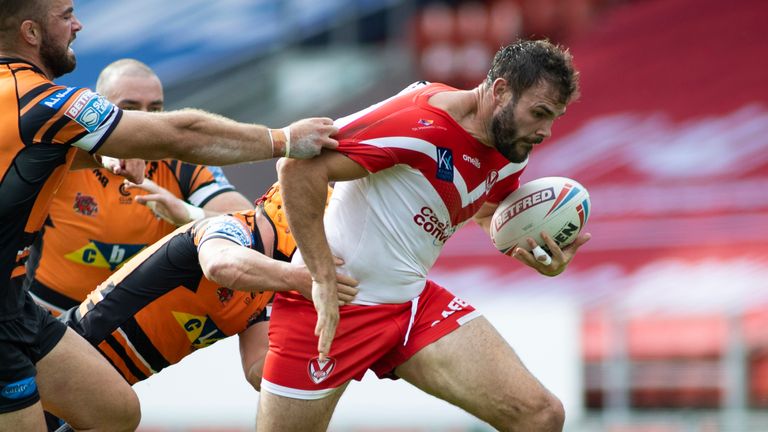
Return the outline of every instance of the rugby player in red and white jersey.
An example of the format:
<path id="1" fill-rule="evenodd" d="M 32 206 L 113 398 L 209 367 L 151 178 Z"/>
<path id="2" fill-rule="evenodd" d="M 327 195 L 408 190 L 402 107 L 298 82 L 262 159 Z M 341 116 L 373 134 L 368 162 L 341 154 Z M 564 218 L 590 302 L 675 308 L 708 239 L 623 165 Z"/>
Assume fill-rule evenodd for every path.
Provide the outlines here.
<path id="1" fill-rule="evenodd" d="M 447 239 L 471 217 L 487 230 L 496 205 L 517 187 L 531 149 L 550 135 L 552 124 L 578 94 L 577 76 L 569 52 L 546 41 L 519 41 L 498 51 L 485 81 L 473 90 L 462 91 L 440 84 L 418 83 L 387 100 L 336 122 L 340 129 L 338 151 L 327 151 L 313 161 L 280 163 L 279 175 L 289 222 L 301 253 L 295 259 L 305 262 L 313 276 L 313 303 L 288 292 L 275 297 L 257 424 L 258 431 L 325 431 L 341 394 L 350 380 L 360 379 L 368 368 L 382 377 L 400 377 L 427 392 L 456 405 L 501 430 L 530 431 L 561 431 L 564 419 L 563 405 L 525 368 L 513 350 L 478 311 L 426 277 Z M 553 261 L 547 266 L 522 249 L 515 250 L 514 257 L 546 276 L 560 274 L 590 235 L 582 234 L 573 244 L 562 249 L 545 236 Z M 359 281 L 359 292 L 353 305 L 337 306 L 334 255 L 346 261 L 342 270 Z M 338 181 L 323 223 L 326 182 Z"/>

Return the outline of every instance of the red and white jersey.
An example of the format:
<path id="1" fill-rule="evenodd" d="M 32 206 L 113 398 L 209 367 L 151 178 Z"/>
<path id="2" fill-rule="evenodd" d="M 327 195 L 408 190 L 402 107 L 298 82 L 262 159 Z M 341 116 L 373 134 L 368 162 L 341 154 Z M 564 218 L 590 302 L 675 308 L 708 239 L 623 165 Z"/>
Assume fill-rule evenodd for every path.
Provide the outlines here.
<path id="1" fill-rule="evenodd" d="M 372 173 L 365 178 L 336 184 L 324 221 L 326 233 L 333 254 L 344 259 L 345 263 L 341 270 L 359 281 L 359 291 L 354 304 L 403 303 L 417 297 L 424 287 L 427 273 L 436 260 L 445 242 L 487 201 L 498 203 L 519 186 L 519 177 L 527 162 L 512 164 L 496 150 L 482 144 L 465 131 L 448 113 L 429 104 L 429 98 L 436 93 L 457 90 L 446 85 L 421 82 L 410 86 L 394 97 L 354 114 L 337 120 L 339 150 Z"/>

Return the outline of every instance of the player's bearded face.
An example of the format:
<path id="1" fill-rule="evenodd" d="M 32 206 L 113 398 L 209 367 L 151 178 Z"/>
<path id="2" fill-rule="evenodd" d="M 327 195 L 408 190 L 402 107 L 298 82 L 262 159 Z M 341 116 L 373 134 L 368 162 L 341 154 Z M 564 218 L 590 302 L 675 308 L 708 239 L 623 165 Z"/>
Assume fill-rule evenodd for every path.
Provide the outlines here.
<path id="1" fill-rule="evenodd" d="M 72 41 L 68 41 L 64 44 L 52 37 L 50 33 L 43 26 L 42 31 L 42 40 L 40 48 L 40 56 L 45 65 L 51 72 L 54 78 L 59 77 L 74 70 L 76 63 L 76 58 L 74 52 L 69 49 L 69 45 Z"/>
<path id="2" fill-rule="evenodd" d="M 495 147 L 503 156 L 511 162 L 516 163 L 522 162 L 527 158 L 532 146 L 518 137 L 518 126 L 515 117 L 514 110 L 517 102 L 514 98 L 497 114 L 492 118 L 492 131 Z"/>

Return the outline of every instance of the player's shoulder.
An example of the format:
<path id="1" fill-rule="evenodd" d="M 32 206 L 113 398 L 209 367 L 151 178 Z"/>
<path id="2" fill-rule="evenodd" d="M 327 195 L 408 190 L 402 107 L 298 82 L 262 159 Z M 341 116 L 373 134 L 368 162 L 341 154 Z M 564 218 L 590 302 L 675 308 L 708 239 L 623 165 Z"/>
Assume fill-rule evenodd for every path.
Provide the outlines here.
<path id="1" fill-rule="evenodd" d="M 420 80 L 413 83 L 412 83 L 399 92 L 398 95 L 402 95 L 416 91 L 421 90 L 427 87 L 432 84 L 429 82 L 424 80 Z"/>
<path id="2" fill-rule="evenodd" d="M 197 244 L 201 244 L 203 240 L 212 236 L 229 238 L 242 245 L 249 247 L 252 245 L 254 232 L 257 232 L 255 211 L 252 209 L 212 217 L 200 222 L 193 227 L 194 237 Z"/>
<path id="3" fill-rule="evenodd" d="M 436 82 L 432 82 L 421 80 L 413 83 L 409 85 L 399 92 L 398 96 L 416 92 L 417 93 L 437 93 L 443 91 L 457 90 L 456 89 L 446 84 Z"/>

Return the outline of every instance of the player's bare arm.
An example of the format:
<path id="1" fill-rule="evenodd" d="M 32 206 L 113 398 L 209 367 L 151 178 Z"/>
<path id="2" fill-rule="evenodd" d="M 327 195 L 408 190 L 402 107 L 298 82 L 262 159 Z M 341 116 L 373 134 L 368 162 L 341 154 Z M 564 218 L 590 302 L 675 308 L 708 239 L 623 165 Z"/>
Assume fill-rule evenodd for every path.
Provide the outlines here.
<path id="1" fill-rule="evenodd" d="M 324 360 L 329 353 L 339 318 L 338 305 L 336 301 L 338 287 L 334 279 L 334 262 L 324 229 L 323 221 L 328 181 L 342 181 L 365 177 L 369 174 L 362 166 L 343 155 L 333 151 L 326 151 L 317 158 L 305 161 L 293 160 L 282 161 L 278 167 L 279 180 L 289 225 L 306 264 L 312 275 L 312 299 L 319 318 L 314 333 L 319 337 L 318 350 L 320 359 Z"/>
<path id="2" fill-rule="evenodd" d="M 99 150 L 100 154 L 121 158 L 140 158 L 150 160 L 173 158 L 193 163 L 213 165 L 228 165 L 236 163 L 263 160 L 281 156 L 296 158 L 308 158 L 317 155 L 323 147 L 334 148 L 339 144 L 330 137 L 338 131 L 329 118 L 315 118 L 300 120 L 283 129 L 272 130 L 260 125 L 240 123 L 217 115 L 194 109 L 184 109 L 178 111 L 159 113 L 152 113 L 136 111 L 124 111 L 121 120 Z"/>
<path id="3" fill-rule="evenodd" d="M 244 247 L 225 239 L 217 238 L 208 240 L 200 246 L 199 259 L 203 272 L 208 279 L 222 286 L 243 291 L 297 291 L 308 298 L 312 287 L 312 280 L 309 271 L 304 267 L 272 259 L 252 249 Z M 341 304 L 345 304 L 353 300 L 357 291 L 357 281 L 345 275 L 334 272 L 334 281 L 338 286 L 336 301 Z"/>
<path id="4" fill-rule="evenodd" d="M 490 226 L 492 217 L 498 205 L 497 203 L 484 202 L 478 212 L 473 216 L 473 220 L 483 229 L 486 234 L 490 236 Z"/>
<path id="5" fill-rule="evenodd" d="M 561 249 L 551 237 L 546 232 L 542 232 L 540 236 L 544 239 L 551 254 L 551 263 L 547 265 L 536 259 L 533 253 L 521 248 L 516 248 L 512 255 L 516 259 L 534 269 L 543 275 L 552 277 L 558 275 L 563 272 L 574 257 L 578 249 L 587 242 L 591 238 L 591 234 L 587 233 L 583 233 L 579 234 L 575 241 L 569 245 Z M 482 206 L 473 217 L 474 221 L 490 236 L 490 223 L 498 204 L 486 202 Z M 531 237 L 526 240 L 532 248 L 536 246 L 536 242 Z"/>

